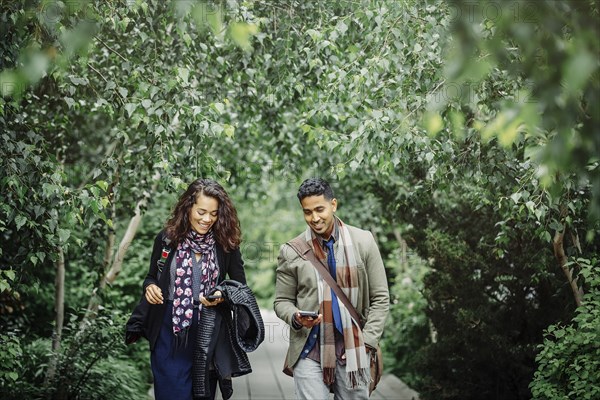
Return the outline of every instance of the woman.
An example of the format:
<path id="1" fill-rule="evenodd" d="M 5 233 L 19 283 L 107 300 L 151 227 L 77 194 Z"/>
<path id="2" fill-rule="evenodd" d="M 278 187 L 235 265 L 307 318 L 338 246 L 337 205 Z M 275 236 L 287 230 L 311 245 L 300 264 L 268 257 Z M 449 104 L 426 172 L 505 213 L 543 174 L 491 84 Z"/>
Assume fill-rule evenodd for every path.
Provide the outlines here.
<path id="1" fill-rule="evenodd" d="M 202 329 L 199 323 L 204 307 L 213 307 L 223 302 L 223 298 L 208 300 L 205 296 L 227 276 L 231 279 L 245 284 L 246 280 L 239 245 L 241 241 L 240 225 L 236 210 L 223 187 L 213 180 L 199 178 L 189 186 L 179 199 L 170 218 L 155 240 L 149 272 L 143 284 L 145 298 L 150 305 L 143 323 L 142 334 L 149 339 L 151 352 L 151 365 L 154 378 L 155 399 L 159 400 L 192 399 L 192 376 L 194 346 L 198 330 Z M 209 374 L 210 398 L 214 399 L 217 380 L 217 375 L 213 369 Z"/>

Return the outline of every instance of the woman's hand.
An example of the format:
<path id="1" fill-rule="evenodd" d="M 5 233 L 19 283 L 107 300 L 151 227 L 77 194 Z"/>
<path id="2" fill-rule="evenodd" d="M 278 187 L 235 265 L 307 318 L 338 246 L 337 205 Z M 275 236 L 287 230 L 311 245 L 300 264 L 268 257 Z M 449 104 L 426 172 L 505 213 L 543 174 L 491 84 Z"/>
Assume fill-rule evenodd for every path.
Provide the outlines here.
<path id="1" fill-rule="evenodd" d="M 214 300 L 210 300 L 206 298 L 202 295 L 200 295 L 199 299 L 202 304 L 209 307 L 211 306 L 215 306 L 223 302 L 224 300 L 220 291 L 216 291 L 212 294 L 215 296 L 219 296 L 220 297 Z"/>
<path id="2" fill-rule="evenodd" d="M 146 287 L 145 294 L 146 300 L 151 304 L 163 304 L 163 297 L 161 289 L 155 284 L 151 284 Z"/>

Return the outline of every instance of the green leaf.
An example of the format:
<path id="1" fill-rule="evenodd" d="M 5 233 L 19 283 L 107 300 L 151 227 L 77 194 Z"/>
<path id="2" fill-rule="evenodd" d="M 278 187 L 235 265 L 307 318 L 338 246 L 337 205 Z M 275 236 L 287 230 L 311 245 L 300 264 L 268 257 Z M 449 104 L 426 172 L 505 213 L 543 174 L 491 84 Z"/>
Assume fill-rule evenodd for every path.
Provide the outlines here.
<path id="1" fill-rule="evenodd" d="M 4 270 L 3 273 L 9 280 L 14 281 L 16 275 L 14 270 Z"/>
<path id="2" fill-rule="evenodd" d="M 224 104 L 219 102 L 215 103 L 211 103 L 209 107 L 216 111 L 219 115 L 223 114 L 224 110 Z"/>
<path id="3" fill-rule="evenodd" d="M 527 201 L 526 204 L 525 204 L 529 211 L 533 213 L 535 209 L 535 203 L 532 201 Z"/>
<path id="4" fill-rule="evenodd" d="M 71 233 L 70 230 L 58 228 L 58 234 L 60 242 L 62 243 L 66 243 L 69 238 Z"/>
<path id="5" fill-rule="evenodd" d="M 74 99 L 69 97 L 65 97 L 64 100 L 67 104 L 70 110 L 71 109 L 75 103 Z"/>
<path id="6" fill-rule="evenodd" d="M 336 30 L 342 35 L 343 35 L 347 32 L 348 28 L 344 21 L 339 21 L 336 26 Z"/>
<path id="7" fill-rule="evenodd" d="M 21 214 L 19 214 L 15 219 L 16 227 L 17 231 L 27 222 L 27 218 Z"/>
<path id="8" fill-rule="evenodd" d="M 179 67 L 177 72 L 179 77 L 183 82 L 187 84 L 188 82 L 190 70 L 187 68 L 183 67 Z"/>
<path id="9" fill-rule="evenodd" d="M 234 137 L 235 129 L 232 125 L 226 124 L 224 124 L 223 129 L 224 127 L 224 132 L 227 137 L 232 138 Z"/>
<path id="10" fill-rule="evenodd" d="M 96 185 L 102 189 L 102 190 L 106 192 L 108 188 L 108 183 L 106 181 L 100 180 L 101 181 L 96 181 Z"/>
<path id="11" fill-rule="evenodd" d="M 128 115 L 128 117 L 131 117 L 138 105 L 134 103 L 128 103 L 126 104 L 125 105 L 125 110 L 127 111 Z"/>

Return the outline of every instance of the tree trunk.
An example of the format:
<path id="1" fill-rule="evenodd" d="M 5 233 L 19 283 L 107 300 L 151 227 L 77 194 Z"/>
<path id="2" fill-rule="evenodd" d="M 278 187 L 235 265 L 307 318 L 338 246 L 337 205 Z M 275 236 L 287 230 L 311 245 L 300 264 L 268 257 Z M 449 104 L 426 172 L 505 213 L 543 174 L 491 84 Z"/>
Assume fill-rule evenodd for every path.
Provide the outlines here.
<path id="1" fill-rule="evenodd" d="M 569 283 L 575 299 L 575 301 L 578 307 L 582 305 L 583 292 L 582 288 L 579 288 L 577 284 L 577 278 L 573 278 L 573 273 L 571 269 L 567 266 L 568 259 L 565 252 L 564 247 L 564 238 L 565 230 L 561 231 L 556 230 L 553 241 L 554 254 Z"/>
<path id="2" fill-rule="evenodd" d="M 108 262 L 114 246 L 114 232 L 112 240 L 109 238 L 108 247 L 105 253 L 105 272 L 98 285 L 93 291 L 90 298 L 86 314 L 80 325 L 80 333 L 84 330 L 89 319 L 94 317 L 98 309 L 100 302 L 100 293 L 105 289 L 106 285 L 114 282 L 121 271 L 125 255 L 136 234 L 142 219 L 142 210 L 145 206 L 151 194 L 156 191 L 160 177 L 158 173 L 153 176 L 153 182 L 150 192 L 144 192 L 144 197 L 137 202 L 134 215 L 130 220 L 129 224 L 121 240 L 117 251 L 113 258 L 112 262 Z"/>
<path id="3" fill-rule="evenodd" d="M 112 284 L 122 269 L 122 265 L 127 249 L 133 240 L 142 219 L 141 208 L 145 205 L 147 198 L 145 197 L 137 203 L 134 216 L 130 220 L 127 230 L 122 238 L 117 251 L 112 261 L 106 262 L 106 267 L 111 266 L 106 271 L 104 275 L 101 279 L 98 286 L 94 290 L 90 299 L 87 310 L 86 315 L 82 324 L 97 312 L 100 303 L 99 294 L 108 284 Z M 105 254 L 105 261 L 110 258 L 115 239 L 113 233 L 110 233 Z"/>
<path id="4" fill-rule="evenodd" d="M 428 323 L 431 343 L 437 343 L 438 332 L 437 331 L 434 325 L 431 320 L 430 318 L 428 321 Z"/>
<path id="5" fill-rule="evenodd" d="M 64 252 L 62 246 L 58 246 L 58 259 L 56 265 L 55 294 L 55 325 L 52 337 L 52 350 L 55 354 L 60 350 L 62 331 L 64 323 L 64 304 L 65 282 L 65 265 Z M 58 357 L 55 355 L 50 359 L 45 379 L 45 387 L 53 381 L 56 371 Z"/>
<path id="6" fill-rule="evenodd" d="M 400 231 L 397 227 L 393 231 L 395 237 L 399 245 L 400 255 L 400 263 L 401 271 L 404 272 L 408 270 L 407 251 L 407 245 L 406 241 L 402 238 Z"/>
<path id="7" fill-rule="evenodd" d="M 107 272 L 104 279 L 100 283 L 100 288 L 101 290 L 105 288 L 106 284 L 112 284 L 115 280 L 121 271 L 124 258 L 127 250 L 133 240 L 142 219 L 141 208 L 147 203 L 147 198 L 140 200 L 136 206 L 135 214 L 130 221 L 127 229 L 120 243 L 110 268 Z"/>

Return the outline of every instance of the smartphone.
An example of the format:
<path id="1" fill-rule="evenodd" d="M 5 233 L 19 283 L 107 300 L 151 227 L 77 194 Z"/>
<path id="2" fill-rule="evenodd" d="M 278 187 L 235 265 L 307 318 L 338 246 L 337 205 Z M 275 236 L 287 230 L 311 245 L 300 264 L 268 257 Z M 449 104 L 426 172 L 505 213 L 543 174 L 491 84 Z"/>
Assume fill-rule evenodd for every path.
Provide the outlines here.
<path id="1" fill-rule="evenodd" d="M 214 294 L 212 295 L 207 295 L 205 298 L 210 301 L 214 301 L 218 299 L 220 299 L 223 297 L 219 295 L 214 295 Z"/>
<path id="2" fill-rule="evenodd" d="M 299 311 L 300 317 L 312 317 L 310 318 L 316 319 L 318 316 L 318 312 L 310 311 Z"/>

